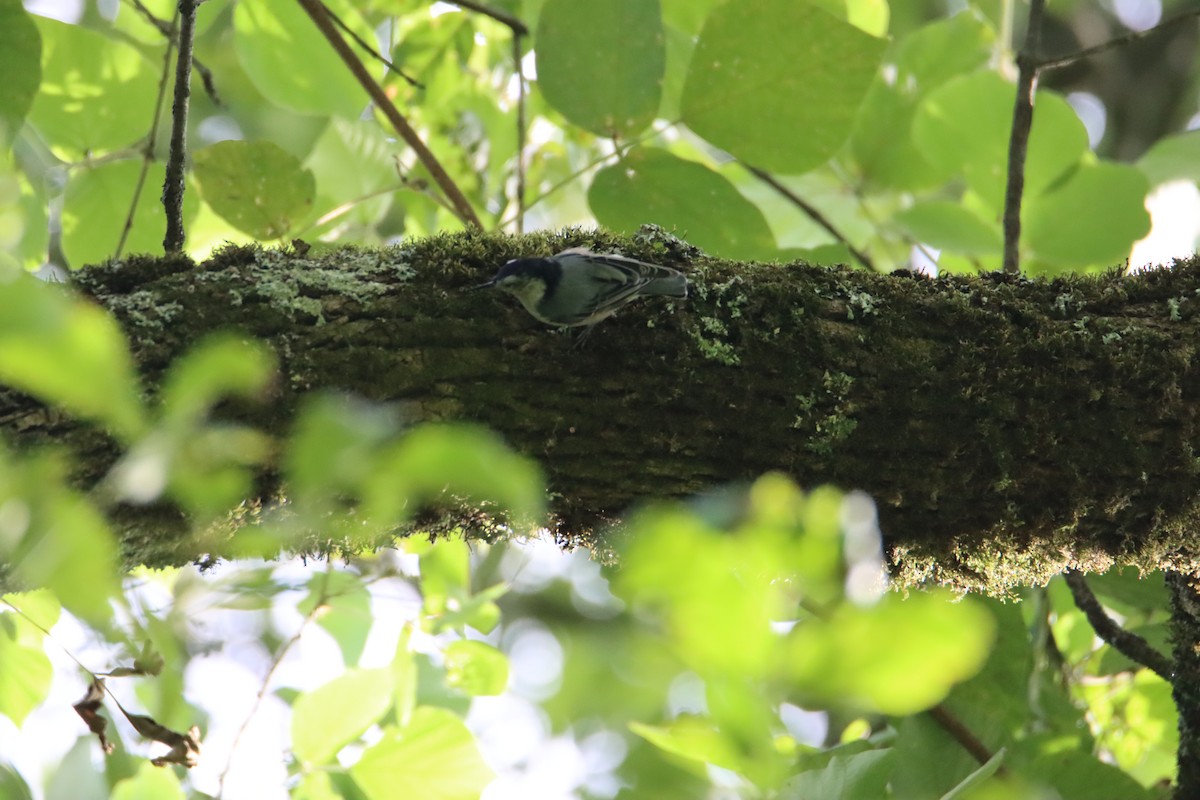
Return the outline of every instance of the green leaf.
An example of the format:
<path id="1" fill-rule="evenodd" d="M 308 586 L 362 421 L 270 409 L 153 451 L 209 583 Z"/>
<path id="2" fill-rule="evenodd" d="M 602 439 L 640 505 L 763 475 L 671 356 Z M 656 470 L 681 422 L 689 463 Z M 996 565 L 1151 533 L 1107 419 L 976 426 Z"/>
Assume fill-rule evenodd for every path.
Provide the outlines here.
<path id="1" fill-rule="evenodd" d="M 353 669 L 314 690 L 301 694 L 294 703 L 291 725 L 292 749 L 298 759 L 311 766 L 331 763 L 339 751 L 348 744 L 355 741 L 370 727 L 382 718 L 392 704 L 393 678 L 391 669 Z"/>
<path id="2" fill-rule="evenodd" d="M 141 164 L 133 159 L 73 169 L 67 185 L 62 215 L 63 249 L 73 268 L 99 263 L 114 256 L 133 201 L 135 188 L 138 184 Z M 165 177 L 165 167 L 159 163 L 150 164 L 142 190 L 133 209 L 132 222 L 122 253 L 161 253 L 166 227 L 160 196 Z M 184 195 L 183 214 L 185 228 L 195 219 L 200 203 L 190 190 Z"/>
<path id="3" fill-rule="evenodd" d="M 19 728 L 30 712 L 47 698 L 53 676 L 53 669 L 49 659 L 40 647 L 30 647 L 19 643 L 12 627 L 0 623 L 0 662 L 4 667 L 0 672 L 0 713 L 8 717 Z M 0 615 L 1 622 L 10 615 Z"/>
<path id="4" fill-rule="evenodd" d="M 929 591 L 903 599 L 887 594 L 874 606 L 865 609 L 843 604 L 826 620 L 810 619 L 792 629 L 788 669 L 807 691 L 826 700 L 889 714 L 910 714 L 930 707 L 944 698 L 954 684 L 975 675 L 985 663 L 994 632 L 991 616 L 980 606 L 967 602 L 955 603 L 948 593 Z"/>
<path id="5" fill-rule="evenodd" d="M 896 214 L 893 220 L 911 236 L 922 243 L 970 256 L 996 256 L 1002 251 L 1003 237 L 998 225 L 984 220 L 961 204 L 948 201 L 927 200 L 919 201 L 909 208 Z"/>
<path id="6" fill-rule="evenodd" d="M 36 16 L 35 20 L 42 39 L 42 80 L 28 119 L 58 154 L 69 160 L 131 146 L 147 135 L 152 122 L 160 66 L 151 64 L 135 47 L 79 26 Z"/>
<path id="7" fill-rule="evenodd" d="M 710 720 L 698 716 L 684 715 L 665 725 L 654 726 L 632 721 L 629 726 L 632 731 L 664 751 L 691 762 L 688 766 L 699 773 L 706 773 L 703 765 L 710 764 L 738 772 L 744 768 L 744 760 L 737 750 L 736 743 L 723 734 Z"/>
<path id="8" fill-rule="evenodd" d="M 911 189 L 934 185 L 944 180 L 945 174 L 924 157 L 914 143 L 911 130 L 917 107 L 930 92 L 950 79 L 987 64 L 994 43 L 995 31 L 978 13 L 968 9 L 949 18 L 933 22 L 897 40 L 885 61 L 895 70 L 884 69 L 875 79 L 859 113 L 851 141 L 854 155 L 867 181 L 874 185 L 887 188 Z"/>
<path id="9" fill-rule="evenodd" d="M 526 523 L 541 519 L 545 499 L 540 471 L 535 463 L 515 453 L 492 431 L 469 424 L 426 424 L 411 430 L 382 455 L 377 471 L 370 475 L 363 497 L 369 519 L 387 519 L 400 512 L 411 513 L 422 503 L 448 496 L 480 503 L 490 503 L 511 513 L 516 519 Z M 397 498 L 409 500 L 407 510 L 396 507 Z"/>
<path id="10" fill-rule="evenodd" d="M 5 763 L 0 763 L 0 796 L 10 800 L 33 800 L 33 795 L 28 785 L 21 776 L 9 765 Z"/>
<path id="11" fill-rule="evenodd" d="M 1000 768 L 1006 757 L 1006 751 L 1001 749 L 987 761 L 951 790 L 942 796 L 941 800 L 967 800 L 973 797 L 977 797 L 975 790 L 987 783 Z"/>
<path id="12" fill-rule="evenodd" d="M 308 585 L 309 594 L 296 606 L 301 613 L 307 614 L 314 610 L 318 601 L 323 604 L 316 618 L 319 626 L 332 636 L 341 651 L 346 666 L 354 666 L 361 656 L 373 622 L 370 594 L 359 576 L 339 571 L 322 573 L 311 578 Z"/>
<path id="13" fill-rule="evenodd" d="M 265 344 L 230 333 L 219 333 L 207 336 L 171 365 L 164 380 L 161 395 L 163 419 L 171 426 L 192 428 L 199 424 L 217 402 L 230 397 L 251 398 L 262 393 L 273 376 L 276 366 L 273 354 Z"/>
<path id="14" fill-rule="evenodd" d="M 144 762 L 134 777 L 120 781 L 113 789 L 110 800 L 184 800 L 185 795 L 177 777 L 171 770 L 153 766 L 148 762 Z"/>
<path id="15" fill-rule="evenodd" d="M 1077 268 L 1087 266 L 1109 267 L 1126 259 L 1133 244 L 1150 231 L 1150 218 L 1143 203 L 1150 187 L 1144 175 L 1132 166 L 1103 162 L 1081 165 L 1062 182 L 1042 194 L 1031 197 L 1022 208 L 1022 242 L 1036 259 L 1059 268 Z"/>
<path id="16" fill-rule="evenodd" d="M 1163 138 L 1154 143 L 1146 153 L 1139 159 L 1137 166 L 1146 176 L 1152 187 L 1173 180 L 1181 179 L 1200 183 L 1200 130 L 1193 130 Z"/>
<path id="17" fill-rule="evenodd" d="M 1135 779 L 1118 767 L 1102 761 L 1091 753 L 1072 749 L 1061 749 L 1056 752 L 1045 754 L 1031 763 L 1023 766 L 1022 775 L 1034 781 L 1040 781 L 1053 787 L 1061 798 L 1085 798 L 1089 800 L 1151 800 L 1162 795 L 1140 785 Z"/>
<path id="18" fill-rule="evenodd" d="M 979 194 L 994 211 L 1003 209 L 1015 87 L 993 71 L 981 70 L 949 81 L 928 95 L 917 111 L 913 126 L 913 138 L 925 158 L 938 167 L 964 177 L 969 187 Z M 1025 197 L 1035 197 L 1076 165 L 1089 150 L 1086 130 L 1073 110 L 1060 96 L 1050 92 L 1037 92 L 1025 172 Z"/>
<path id="19" fill-rule="evenodd" d="M 223 218 L 241 231 L 262 240 L 277 239 L 287 234 L 311 209 L 315 193 L 315 180 L 311 171 L 302 167 L 301 161 L 272 142 L 229 140 L 196 151 L 193 156 L 194 175 L 204 200 Z"/>
<path id="20" fill-rule="evenodd" d="M 537 27 L 535 48 L 539 86 L 549 103 L 575 124 L 601 136 L 632 137 L 647 127 L 658 109 L 665 64 L 665 39 L 658 0 L 592 0 L 584 4 L 573 0 L 545 0 Z"/>
<path id="21" fill-rule="evenodd" d="M 470 566 L 470 552 L 468 544 L 460 539 L 444 539 L 419 546 L 419 566 L 421 578 L 421 591 L 427 598 L 462 598 L 469 594 Z"/>
<path id="22" fill-rule="evenodd" d="M 471 640 L 459 640 L 449 643 L 444 652 L 447 685 L 473 696 L 492 696 L 502 694 L 507 685 L 509 670 L 508 660 L 504 653 L 494 647 L 483 642 Z"/>
<path id="23" fill-rule="evenodd" d="M 786 784 L 781 795 L 785 797 L 808 798 L 839 798 L 843 800 L 870 800 L 887 796 L 887 786 L 891 777 L 895 754 L 892 749 L 878 749 L 845 755 L 836 755 L 822 768 L 802 772 Z"/>
<path id="24" fill-rule="evenodd" d="M 25 637 L 20 641 L 41 643 L 43 635 L 42 630 L 49 630 L 54 627 L 61 615 L 62 607 L 57 597 L 50 591 L 42 589 L 32 591 L 0 595 L 0 614 L 5 611 L 3 603 L 9 604 L 20 612 L 18 626 L 18 631 L 25 627 L 37 633 L 32 639 Z"/>
<path id="25" fill-rule="evenodd" d="M 674 232 L 707 251 L 729 258 L 766 259 L 776 254 L 775 239 L 761 211 L 743 196 L 720 174 L 696 162 L 683 159 L 658 148 L 635 148 L 618 164 L 601 169 L 595 176 L 588 193 L 589 203 L 598 221 L 615 232 L 633 233 L 644 223 L 654 223 Z"/>
<path id="26" fill-rule="evenodd" d="M 0 84 L 0 150 L 5 149 L 15 136 L 30 109 L 42 78 L 41 59 L 42 42 L 34 21 L 24 9 L 20 0 L 0 0 L 0 75 L 6 76 Z"/>
<path id="27" fill-rule="evenodd" d="M 495 775 L 481 757 L 473 736 L 458 716 L 442 708 L 420 707 L 415 710 L 409 723 L 401 728 L 386 728 L 381 740 L 367 749 L 360 760 L 349 769 L 350 773 L 369 800 L 391 800 L 402 797 L 430 800 L 476 800 Z"/>
<path id="28" fill-rule="evenodd" d="M 261 94 L 281 106 L 305 114 L 334 115 L 349 119 L 358 118 L 368 103 L 367 95 L 300 5 L 289 0 L 258 0 L 250 3 L 238 3 L 234 11 L 234 49 L 243 68 Z M 334 0 L 324 5 L 366 41 L 373 40 L 373 34 L 352 5 L 344 0 Z"/>
<path id="29" fill-rule="evenodd" d="M 846 141 L 886 44 L 803 0 L 741 0 L 719 6 L 710 13 L 696 48 L 682 98 L 683 121 L 699 135 L 743 161 L 765 170 L 793 174 L 804 172 L 828 160 Z"/>
<path id="30" fill-rule="evenodd" d="M 97 306 L 70 298 L 60 287 L 44 284 L 31 278 L 22 277 L 0 287 L 0 381 L 33 395 L 50 406 L 57 406 L 77 416 L 100 423 L 118 438 L 128 442 L 145 430 L 145 414 L 137 378 L 124 336 L 114 319 Z"/>

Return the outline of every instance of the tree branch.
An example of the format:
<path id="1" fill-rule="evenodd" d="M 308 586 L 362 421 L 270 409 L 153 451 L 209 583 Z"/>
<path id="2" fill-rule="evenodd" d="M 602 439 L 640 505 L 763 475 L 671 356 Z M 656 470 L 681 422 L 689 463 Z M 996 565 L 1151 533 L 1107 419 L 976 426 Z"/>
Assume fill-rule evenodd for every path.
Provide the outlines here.
<path id="1" fill-rule="evenodd" d="M 1033 99 L 1038 69 L 1036 60 L 1046 0 L 1031 0 L 1025 43 L 1017 57 L 1017 64 L 1019 69 L 1012 128 L 1010 135 L 1005 203 L 1003 216 L 1004 244 L 1003 269 L 1007 274 L 1019 274 L 1019 244 L 1021 228 L 1020 214 L 1024 184 L 1024 170 L 1033 117 Z"/>
<path id="2" fill-rule="evenodd" d="M 331 252 L 295 265 L 282 253 L 229 248 L 198 267 L 189 261 L 136 258 L 79 272 L 77 286 L 117 315 L 135 348 L 135 357 L 151 391 L 166 365 L 211 330 L 232 328 L 265 340 L 282 358 L 273 402 L 243 420 L 282 437 L 305 391 L 325 386 L 404 406 L 410 420 L 467 419 L 496 429 L 517 449 L 538 459 L 548 475 L 560 532 L 583 542 L 645 496 L 683 496 L 775 469 L 806 485 L 827 482 L 858 486 L 876 498 L 896 583 L 933 581 L 997 594 L 1045 582 L 1071 565 L 1099 572 L 1118 562 L 1146 569 L 1200 565 L 1200 475 L 1193 444 L 1200 439 L 1200 370 L 1194 347 L 1200 333 L 1200 260 L 1126 278 L 1113 274 L 1035 282 L 994 272 L 977 278 L 879 274 L 858 270 L 668 258 L 652 243 L 578 231 L 513 238 L 474 232 L 407 242 L 402 250 Z M 554 252 L 574 246 L 613 251 L 686 269 L 695 290 L 685 302 L 649 298 L 602 323 L 582 350 L 537 323 L 506 294 L 460 291 L 489 277 L 506 259 Z M 0 392 L 0 419 L 12 440 L 23 448 L 51 442 L 80 452 L 80 485 L 89 487 L 111 464 L 114 446 L 86 427 L 50 416 L 26 399 Z M 163 552 L 137 552 L 139 563 L 178 563 L 180 527 L 158 509 L 129 508 L 126 520 L 137 548 L 162 540 Z"/>
<path id="3" fill-rule="evenodd" d="M 1036 66 L 1038 70 L 1054 69 L 1069 65 L 1114 48 L 1121 47 L 1151 36 L 1193 17 L 1200 16 L 1200 9 L 1193 9 L 1180 13 L 1161 22 L 1157 25 L 1141 31 L 1133 31 L 1069 55 L 1043 59 L 1036 62 Z"/>
<path id="4" fill-rule="evenodd" d="M 180 22 L 171 136 L 162 198 L 167 222 L 164 240 L 164 250 L 169 253 L 181 252 L 186 239 L 183 220 L 183 207 L 187 125 L 190 100 L 190 77 L 195 30 L 196 0 L 178 0 L 178 13 Z"/>
<path id="5" fill-rule="evenodd" d="M 434 181 L 449 200 L 460 220 L 466 225 L 482 229 L 482 223 L 460 189 L 445 171 L 441 164 L 398 110 L 337 31 L 320 0 L 299 0 L 300 4 L 358 81 L 404 141 L 411 147 Z"/>
<path id="6" fill-rule="evenodd" d="M 1169 658 L 1155 650 L 1145 639 L 1124 629 L 1106 613 L 1086 582 L 1082 573 L 1069 569 L 1063 576 L 1077 606 L 1085 615 L 1098 636 L 1116 650 L 1134 662 L 1150 669 L 1168 682 L 1173 680 L 1174 668 Z"/>

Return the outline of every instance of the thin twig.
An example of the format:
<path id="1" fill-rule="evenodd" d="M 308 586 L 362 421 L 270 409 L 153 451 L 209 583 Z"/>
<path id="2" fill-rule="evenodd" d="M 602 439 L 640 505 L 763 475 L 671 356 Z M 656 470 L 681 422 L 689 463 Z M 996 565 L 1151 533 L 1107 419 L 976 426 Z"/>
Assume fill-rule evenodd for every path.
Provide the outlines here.
<path id="1" fill-rule="evenodd" d="M 928 714 L 961 746 L 980 764 L 987 764 L 994 755 L 959 719 L 942 704 L 938 704 L 928 710 Z M 996 772 L 1003 775 L 1005 770 L 1002 765 Z"/>
<path id="2" fill-rule="evenodd" d="M 299 0 L 300 4 L 364 89 L 397 132 L 414 151 L 440 189 L 449 199 L 455 210 L 456 215 L 464 224 L 482 229 L 482 224 L 467 199 L 420 137 L 399 112 L 380 86 L 369 73 L 335 28 L 320 0 Z"/>
<path id="3" fill-rule="evenodd" d="M 503 11 L 472 0 L 450 0 L 453 4 L 487 16 L 509 27 L 515 35 L 520 36 L 528 35 L 529 30 L 521 20 Z"/>
<path id="4" fill-rule="evenodd" d="M 517 110 L 516 131 L 517 135 L 516 158 L 516 234 L 523 234 L 524 226 L 526 178 L 525 169 L 526 126 L 526 108 L 525 85 L 522 62 L 522 33 L 514 28 L 512 41 L 514 66 L 517 83 Z"/>
<path id="5" fill-rule="evenodd" d="M 1025 42 L 1017 56 L 1018 78 L 1009 146 L 1006 193 L 1003 218 L 1004 240 L 1003 268 L 1006 273 L 1015 274 L 1019 272 L 1020 212 L 1024 187 L 1024 170 L 1033 115 L 1033 95 L 1038 71 L 1036 56 L 1039 46 L 1045 0 L 1031 0 Z"/>
<path id="6" fill-rule="evenodd" d="M 168 36 L 162 71 L 153 113 L 152 123 L 142 154 L 142 164 L 135 186 L 128 213 L 113 256 L 118 258 L 122 253 L 133 225 L 136 209 L 147 178 L 150 165 L 153 161 L 154 152 L 164 101 L 174 46 L 174 37 Z"/>
<path id="7" fill-rule="evenodd" d="M 172 126 L 162 199 L 167 223 L 163 249 L 168 253 L 181 252 L 186 239 L 183 218 L 183 206 L 187 125 L 190 100 L 190 79 L 195 27 L 197 0 L 179 0 L 178 7 L 179 27 L 174 98 L 172 112 Z"/>
<path id="8" fill-rule="evenodd" d="M 1036 62 L 1038 70 L 1053 69 L 1072 64 L 1107 50 L 1126 45 L 1155 34 L 1167 28 L 1175 25 L 1189 18 L 1200 16 L 1200 9 L 1193 9 L 1178 14 L 1150 28 L 1140 31 L 1133 31 L 1108 40 L 1102 43 L 1079 51 L 1070 55 L 1044 59 Z"/>
<path id="9" fill-rule="evenodd" d="M 1070 589 L 1076 605 L 1085 615 L 1098 636 L 1116 650 L 1134 662 L 1150 669 L 1168 682 L 1172 682 L 1175 671 L 1170 659 L 1153 648 L 1144 638 L 1124 629 L 1105 612 L 1081 573 L 1071 570 L 1064 574 L 1065 581 Z"/>
<path id="10" fill-rule="evenodd" d="M 152 26 L 156 27 L 171 44 L 175 44 L 174 30 L 174 22 L 169 23 L 159 18 L 139 0 L 129 0 L 133 6 Z M 192 68 L 200 77 L 206 93 L 215 105 L 219 107 L 223 104 L 217 91 L 211 70 L 193 55 L 192 62 Z"/>
<path id="11" fill-rule="evenodd" d="M 405 73 L 397 67 L 363 39 L 325 4 L 325 11 L 333 22 L 361 48 L 389 69 L 402 78 L 412 86 L 419 89 L 425 89 L 423 84 Z"/>
<path id="12" fill-rule="evenodd" d="M 327 568 L 324 574 L 319 595 L 311 608 L 292 637 L 280 647 L 266 673 L 263 677 L 262 683 L 254 701 L 231 743 L 228 756 L 218 780 L 217 800 L 223 796 L 224 785 L 240 741 L 263 701 L 271 683 L 271 679 L 285 657 L 298 642 L 308 627 L 324 609 L 332 570 L 332 563 L 327 561 Z"/>
<path id="13" fill-rule="evenodd" d="M 742 164 L 747 170 L 795 205 L 803 212 L 838 241 L 846 246 L 849 251 L 861 264 L 869 269 L 874 270 L 874 264 L 868 256 L 857 248 L 817 209 L 767 172 L 747 164 Z"/>

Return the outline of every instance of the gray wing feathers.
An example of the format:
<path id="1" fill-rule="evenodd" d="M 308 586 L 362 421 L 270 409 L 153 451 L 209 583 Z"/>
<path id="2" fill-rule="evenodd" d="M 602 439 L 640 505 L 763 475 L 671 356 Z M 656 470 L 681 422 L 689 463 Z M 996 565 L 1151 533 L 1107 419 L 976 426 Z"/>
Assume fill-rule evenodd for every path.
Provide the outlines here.
<path id="1" fill-rule="evenodd" d="M 582 247 L 562 251 L 555 256 L 567 269 L 572 262 L 592 264 L 596 280 L 613 283 L 611 290 L 604 292 L 605 300 L 601 305 L 611 303 L 618 304 L 637 295 L 657 295 L 679 297 L 686 297 L 688 284 L 685 276 L 677 270 L 613 254 L 599 254 Z"/>

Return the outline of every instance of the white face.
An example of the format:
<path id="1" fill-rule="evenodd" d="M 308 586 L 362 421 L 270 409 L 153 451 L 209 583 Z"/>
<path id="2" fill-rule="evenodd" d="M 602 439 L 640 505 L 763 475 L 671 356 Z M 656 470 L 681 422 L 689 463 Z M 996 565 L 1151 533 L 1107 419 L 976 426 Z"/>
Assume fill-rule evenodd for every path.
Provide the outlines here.
<path id="1" fill-rule="evenodd" d="M 524 276 L 514 275 L 509 275 L 497 282 L 496 287 L 516 297 L 528 309 L 532 310 L 541 300 L 547 285 L 542 281 Z"/>

